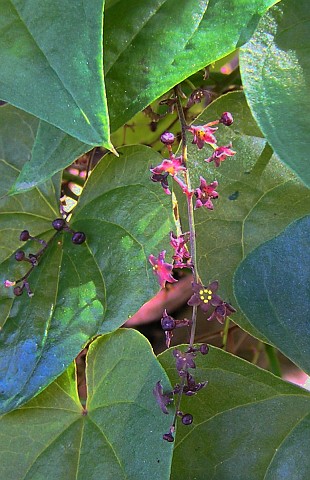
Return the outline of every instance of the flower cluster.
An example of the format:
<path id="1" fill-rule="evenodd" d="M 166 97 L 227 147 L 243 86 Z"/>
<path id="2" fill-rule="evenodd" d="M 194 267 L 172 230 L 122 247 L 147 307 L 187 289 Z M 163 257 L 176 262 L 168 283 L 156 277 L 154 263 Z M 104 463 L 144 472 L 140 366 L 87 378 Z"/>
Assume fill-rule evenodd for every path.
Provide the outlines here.
<path id="1" fill-rule="evenodd" d="M 217 293 L 219 286 L 218 281 L 214 281 L 206 286 L 200 283 L 196 265 L 195 244 L 195 233 L 193 217 L 193 198 L 196 198 L 194 209 L 204 207 L 209 210 L 214 210 L 214 202 L 219 196 L 217 191 L 218 183 L 215 179 L 209 183 L 201 175 L 199 186 L 193 189 L 191 188 L 187 169 L 185 141 L 187 131 L 193 135 L 193 142 L 200 151 L 206 144 L 213 148 L 213 154 L 204 160 L 208 163 L 214 162 L 215 167 L 219 167 L 222 162 L 236 153 L 232 149 L 232 145 L 222 146 L 217 145 L 216 133 L 219 124 L 230 126 L 233 122 L 233 116 L 228 112 L 224 112 L 219 119 L 200 126 L 187 126 L 185 120 L 181 105 L 177 94 L 176 103 L 182 127 L 182 139 L 183 143 L 182 154 L 176 157 L 171 148 L 174 142 L 174 134 L 167 132 L 162 135 L 161 140 L 166 146 L 170 157 L 165 159 L 158 165 L 151 168 L 151 181 L 161 183 L 166 194 L 171 194 L 167 178 L 171 177 L 179 186 L 187 198 L 190 231 L 184 234 L 176 235 L 170 231 L 170 244 L 174 250 L 171 264 L 165 261 L 166 250 L 161 251 L 157 257 L 150 255 L 149 259 L 160 286 L 164 289 L 166 282 L 173 283 L 177 281 L 173 275 L 173 269 L 186 267 L 191 269 L 193 274 L 192 295 L 187 303 L 193 307 L 192 320 L 184 319 L 178 320 L 169 314 L 165 308 L 161 320 L 161 325 L 165 335 L 167 349 L 170 346 L 174 330 L 181 327 L 191 328 L 189 347 L 185 352 L 176 347 L 173 351 L 177 372 L 180 378 L 180 383 L 175 385 L 172 392 L 164 393 L 162 384 L 159 380 L 154 389 L 154 394 L 163 413 L 168 414 L 168 407 L 173 401 L 173 396 L 178 395 L 177 406 L 173 421 L 168 432 L 163 435 L 163 439 L 173 443 L 176 420 L 179 416 L 184 425 L 191 425 L 194 417 L 189 413 L 184 413 L 179 409 L 182 395 L 191 396 L 196 394 L 207 385 L 207 381 L 197 383 L 191 371 L 196 369 L 195 357 L 198 353 L 204 355 L 208 353 L 208 347 L 205 343 L 197 347 L 193 345 L 194 341 L 197 307 L 201 309 L 203 313 L 208 314 L 207 321 L 216 320 L 222 325 L 228 317 L 236 311 L 231 305 L 223 300 Z M 197 92 L 190 101 L 194 103 L 204 96 L 203 92 Z M 192 251 L 187 248 L 189 242 Z"/>

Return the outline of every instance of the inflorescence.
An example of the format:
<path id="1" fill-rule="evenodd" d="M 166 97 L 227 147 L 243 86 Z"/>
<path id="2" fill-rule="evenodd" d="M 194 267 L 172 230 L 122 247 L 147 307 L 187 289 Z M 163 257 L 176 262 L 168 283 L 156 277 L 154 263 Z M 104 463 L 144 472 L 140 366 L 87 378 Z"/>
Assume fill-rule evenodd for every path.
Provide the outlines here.
<path id="1" fill-rule="evenodd" d="M 31 235 L 28 230 L 24 230 L 20 233 L 19 240 L 23 242 L 31 241 L 39 243 L 42 247 L 35 253 L 30 253 L 26 255 L 25 251 L 20 249 L 15 252 L 14 256 L 16 261 L 20 262 L 24 261 L 30 263 L 30 267 L 26 274 L 17 280 L 9 281 L 11 280 L 5 280 L 4 284 L 5 288 L 14 287 L 13 292 L 15 296 L 21 296 L 25 289 L 29 297 L 32 297 L 34 294 L 29 285 L 28 279 L 34 268 L 38 266 L 40 259 L 48 247 L 51 241 L 59 232 L 63 231 L 70 232 L 72 235 L 71 239 L 74 244 L 81 244 L 85 242 L 86 236 L 84 232 L 76 232 L 71 229 L 65 219 L 61 218 L 58 218 L 52 221 L 52 226 L 56 231 L 55 235 L 47 242 L 44 240 Z"/>
<path id="2" fill-rule="evenodd" d="M 176 396 L 176 409 L 173 422 L 168 432 L 163 435 L 163 439 L 173 443 L 176 421 L 179 416 L 184 425 L 191 425 L 194 417 L 189 413 L 183 413 L 180 409 L 182 395 L 190 396 L 194 395 L 206 386 L 208 381 L 196 382 L 191 372 L 196 368 L 195 360 L 196 354 L 206 355 L 209 349 L 206 343 L 196 347 L 193 342 L 195 331 L 197 308 L 201 309 L 204 314 L 208 314 L 207 321 L 217 320 L 222 325 L 231 314 L 237 311 L 231 305 L 223 300 L 217 293 L 219 286 L 218 281 L 214 281 L 205 286 L 201 283 L 195 263 L 195 257 L 192 253 L 194 246 L 195 239 L 194 226 L 191 231 L 177 235 L 170 231 L 170 244 L 174 250 L 171 263 L 165 260 L 166 250 L 161 251 L 157 256 L 150 255 L 149 260 L 161 288 L 165 288 L 166 282 L 174 284 L 177 280 L 173 275 L 173 271 L 179 268 L 190 268 L 193 274 L 192 295 L 187 303 L 193 307 L 193 320 L 184 319 L 178 320 L 169 315 L 165 308 L 161 320 L 161 325 L 166 337 L 166 345 L 169 349 L 175 328 L 186 327 L 191 329 L 189 345 L 185 353 L 178 349 L 173 350 L 177 372 L 180 378 L 180 383 L 174 386 L 173 390 L 165 394 L 161 382 L 157 382 L 153 392 L 158 403 L 163 413 L 168 414 L 168 407 Z M 201 175 L 199 187 L 191 188 L 188 174 L 186 154 L 186 146 L 182 146 L 182 154 L 177 156 L 173 153 L 172 148 L 175 139 L 173 133 L 167 132 L 161 136 L 161 140 L 168 150 L 169 158 L 165 159 L 158 165 L 150 169 L 152 181 L 160 183 L 165 193 L 171 195 L 167 178 L 171 177 L 177 183 L 186 196 L 190 211 L 193 199 L 195 199 L 194 210 L 204 207 L 209 210 L 214 210 L 214 202 L 219 196 L 217 191 L 218 183 L 215 179 L 209 183 Z M 179 106 L 179 115 L 182 127 L 182 142 L 186 141 L 186 132 L 190 132 L 193 136 L 192 143 L 197 145 L 199 151 L 206 144 L 213 148 L 213 154 L 204 160 L 208 163 L 214 162 L 215 167 L 219 167 L 226 158 L 234 156 L 236 152 L 232 149 L 232 145 L 218 146 L 215 134 L 219 124 L 230 126 L 233 122 L 233 118 L 230 112 L 224 112 L 219 119 L 200 126 L 192 126 L 184 125 L 184 117 Z"/>

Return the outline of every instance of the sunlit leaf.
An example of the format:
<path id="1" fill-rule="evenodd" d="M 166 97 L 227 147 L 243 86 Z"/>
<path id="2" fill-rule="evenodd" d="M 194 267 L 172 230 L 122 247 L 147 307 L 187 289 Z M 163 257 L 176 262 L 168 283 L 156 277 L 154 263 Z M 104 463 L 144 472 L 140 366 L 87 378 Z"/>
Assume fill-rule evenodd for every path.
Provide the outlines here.
<path id="1" fill-rule="evenodd" d="M 159 410 L 151 391 L 160 377 L 166 389 L 170 387 L 166 374 L 154 356 L 147 341 L 135 331 L 121 330 L 116 333 L 98 339 L 91 346 L 88 354 L 86 371 L 88 392 L 88 399 L 84 410 L 78 399 L 73 366 L 69 367 L 67 371 L 53 383 L 41 394 L 23 407 L 0 418 L 1 432 L 0 475 L 7 480 L 38 480 L 44 477 L 51 479 L 80 478 L 112 480 L 116 478 L 138 480 L 148 478 L 159 480 L 169 480 L 172 446 L 162 440 L 162 432 L 169 428 L 172 416 L 157 415 Z"/>

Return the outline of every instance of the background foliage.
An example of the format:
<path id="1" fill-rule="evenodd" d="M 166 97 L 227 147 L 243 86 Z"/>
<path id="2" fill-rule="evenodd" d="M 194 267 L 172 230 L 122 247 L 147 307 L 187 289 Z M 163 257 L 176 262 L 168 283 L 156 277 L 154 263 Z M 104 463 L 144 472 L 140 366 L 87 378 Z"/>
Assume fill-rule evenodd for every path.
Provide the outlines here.
<path id="1" fill-rule="evenodd" d="M 215 347 L 207 356 L 197 358 L 196 377 L 210 384 L 194 398 L 185 398 L 181 408 L 194 414 L 193 426 L 179 425 L 174 447 L 161 439 L 169 427 L 174 411 L 162 416 L 151 391 L 159 379 L 167 392 L 178 379 L 170 349 L 156 358 L 146 340 L 136 332 L 118 328 L 159 289 L 147 257 L 167 248 L 169 231 L 174 228 L 171 199 L 149 180 L 149 168 L 161 162 L 159 135 L 167 129 L 178 132 L 176 113 L 167 114 L 167 105 L 159 105 L 159 97 L 169 102 L 172 87 L 179 83 L 188 97 L 195 88 L 203 88 L 214 101 L 206 109 L 203 103 L 185 110 L 190 123 L 200 112 L 199 125 L 220 117 L 222 111 L 232 111 L 235 124 L 220 131 L 220 144 L 232 142 L 237 154 L 216 170 L 220 197 L 213 212 L 198 210 L 195 215 L 199 269 L 204 282 L 219 279 L 221 296 L 239 309 L 233 320 L 244 330 L 281 351 L 289 359 L 309 374 L 309 306 L 307 258 L 309 243 L 309 172 L 306 153 L 309 95 L 309 21 L 306 1 L 229 0 L 191 1 L 160 0 L 128 3 L 122 0 L 80 2 L 4 0 L 0 20 L 0 98 L 11 105 L 0 107 L 0 285 L 0 340 L 1 478 L 14 479 L 104 478 L 213 479 L 306 479 L 309 468 L 309 393 Z M 68 231 L 53 236 L 52 220 L 60 216 L 59 201 L 69 165 L 79 156 L 95 148 L 99 161 L 86 183 L 69 223 L 71 228 L 86 232 L 87 240 L 82 246 L 72 245 Z M 34 297 L 17 297 L 3 286 L 4 281 L 22 276 L 26 269 L 12 257 L 22 244 L 18 234 L 23 230 L 51 242 L 37 269 L 29 276 Z M 212 181 L 215 169 L 203 161 L 209 154 L 189 148 L 189 169 L 194 184 L 202 174 Z M 74 358 L 90 342 L 86 360 L 87 399 L 79 396 Z M 223 65 L 231 65 L 240 50 L 240 67 L 224 75 Z M 185 231 L 183 196 L 175 191 Z M 25 251 L 33 253 L 33 241 L 26 242 Z M 200 70 L 211 64 L 207 79 Z"/>

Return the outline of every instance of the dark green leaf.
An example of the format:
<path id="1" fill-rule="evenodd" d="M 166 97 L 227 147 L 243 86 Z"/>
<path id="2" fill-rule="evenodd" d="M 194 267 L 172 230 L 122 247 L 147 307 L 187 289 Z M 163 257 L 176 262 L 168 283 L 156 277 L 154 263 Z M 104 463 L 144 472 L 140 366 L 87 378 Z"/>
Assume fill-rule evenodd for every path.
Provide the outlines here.
<path id="1" fill-rule="evenodd" d="M 161 379 L 165 389 L 171 390 L 166 374 L 154 356 L 147 341 L 139 333 L 128 330 L 121 330 L 111 335 L 107 335 L 93 342 L 88 353 L 86 370 L 88 393 L 87 405 L 84 411 L 78 400 L 74 379 L 74 370 L 73 365 L 40 395 L 21 408 L 0 418 L 1 430 L 0 477 L 7 480 L 26 480 L 86 478 L 93 480 L 131 479 L 136 480 L 151 478 L 157 480 L 169 480 L 172 446 L 162 440 L 162 433 L 168 430 L 172 415 L 162 415 L 156 403 L 152 391 L 157 381 Z"/>
<path id="2" fill-rule="evenodd" d="M 22 277 L 30 267 L 28 263 L 15 261 L 12 255 L 17 248 L 24 248 L 27 253 L 36 253 L 41 246 L 31 240 L 26 243 L 19 241 L 20 232 L 26 228 L 33 235 L 49 240 L 55 232 L 50 222 L 59 216 L 54 187 L 51 181 L 27 193 L 3 198 L 0 202 L 0 242 L 1 284 L 0 316 L 2 328 L 0 342 L 0 366 L 1 374 L 0 399 L 1 411 L 7 411 L 20 405 L 33 396 L 63 371 L 89 339 L 99 332 L 108 332 L 117 328 L 147 300 L 158 291 L 159 287 L 148 260 L 148 255 L 162 250 L 171 229 L 170 198 L 163 193 L 160 185 L 150 182 L 149 166 L 159 163 L 160 155 L 145 147 L 124 149 L 119 159 L 111 155 L 103 160 L 94 171 L 81 198 L 81 204 L 70 225 L 76 230 L 86 232 L 87 241 L 81 245 L 73 245 L 70 232 L 59 233 L 51 242 L 39 264 L 30 275 L 29 282 L 34 295 L 31 299 L 25 294 L 15 298 L 11 288 L 6 289 L 3 284 L 6 279 L 15 280 Z M 0 180 L 0 188 L 3 193 L 8 184 L 12 184 L 22 163 L 22 156 L 27 158 L 31 144 L 24 132 L 31 127 L 32 117 L 11 107 L 4 107 L 13 136 L 6 139 L 6 128 L 0 142 L 3 146 L 3 170 L 5 174 Z"/>
<path id="3" fill-rule="evenodd" d="M 247 106 L 242 93 L 235 92 L 224 96 L 210 105 L 194 124 L 201 125 L 219 118 L 224 111 L 230 111 L 234 117 L 234 124 L 230 127 L 220 126 L 217 135 L 220 145 L 227 145 L 232 140 L 232 148 L 237 152 L 235 156 L 226 159 L 219 168 L 205 162 L 204 159 L 210 156 L 213 150 L 205 146 L 200 152 L 195 145 L 189 145 L 189 165 L 193 189 L 199 186 L 199 175 L 204 176 L 209 183 L 217 178 L 219 183 L 218 189 L 219 199 L 214 201 L 214 211 L 201 208 L 195 211 L 197 239 L 198 267 L 199 274 L 206 285 L 215 279 L 219 280 L 220 286 L 219 292 L 222 297 L 236 307 L 232 289 L 232 279 L 234 271 L 243 258 L 256 247 L 280 233 L 288 224 L 308 213 L 309 191 L 298 180 L 275 156 L 260 132 Z M 265 339 L 239 311 L 231 317 L 243 328 L 259 338 Z M 181 218 L 186 219 L 186 208 L 183 195 L 176 189 L 181 208 Z M 188 228 L 184 225 L 184 231 Z"/>
<path id="4" fill-rule="evenodd" d="M 127 0 L 120 0 L 116 2 L 111 2 L 105 16 L 104 56 L 107 93 L 112 131 L 114 131 L 147 105 L 192 74 L 231 52 L 250 37 L 260 17 L 276 1 L 270 0 L 247 0 L 243 1 L 231 0 L 228 5 L 226 0 L 195 1 L 181 0 L 149 0 L 132 3 L 129 10 Z"/>
<path id="5" fill-rule="evenodd" d="M 26 162 L 10 193 L 14 194 L 26 191 L 49 179 L 54 174 L 62 170 L 74 162 L 73 161 L 87 151 L 91 149 L 91 146 L 84 143 L 60 130 L 47 122 L 41 121 L 37 133 L 31 156 L 30 161 Z"/>
<path id="6" fill-rule="evenodd" d="M 309 270 L 310 258 L 310 215 L 289 226 L 281 235 L 259 247 L 247 256 L 236 271 L 234 282 L 235 293 L 239 304 L 249 320 L 267 339 L 302 369 L 310 374 L 310 326 L 309 319 L 310 305 L 309 290 L 310 274 Z"/>
<path id="7" fill-rule="evenodd" d="M 240 60 L 242 77 L 248 102 L 259 125 L 268 141 L 281 160 L 296 172 L 306 185 L 310 186 L 310 178 L 309 159 L 306 153 L 308 149 L 308 136 L 310 128 L 310 122 L 308 113 L 310 109 L 310 77 L 309 44 L 310 28 L 309 5 L 308 0 L 302 0 L 298 2 L 283 0 L 266 14 L 262 19 L 254 36 L 241 50 Z"/>
<path id="8" fill-rule="evenodd" d="M 196 361 L 197 367 L 194 373 L 196 381 L 209 381 L 208 385 L 193 397 L 183 397 L 181 411 L 193 413 L 194 420 L 191 426 L 178 425 L 172 468 L 171 480 L 186 478 L 224 480 L 256 480 L 266 478 L 274 480 L 282 480 L 290 478 L 301 480 L 307 480 L 310 466 L 308 453 L 309 445 L 309 430 L 310 396 L 307 391 L 282 381 L 270 373 L 216 348 L 212 347 L 207 357 L 197 356 Z M 172 351 L 168 350 L 158 357 L 167 372 L 172 384 L 179 381 L 176 372 Z"/>
<path id="9" fill-rule="evenodd" d="M 29 112 L 59 128 L 82 141 L 94 145 L 102 145 L 111 149 L 109 135 L 109 123 L 103 77 L 102 31 L 103 27 L 103 0 L 91 0 L 87 2 L 71 2 L 67 0 L 48 0 L 44 2 L 15 0 L 2 0 L 1 5 L 0 32 L 0 60 L 1 64 L 0 83 L 0 98 Z"/>

